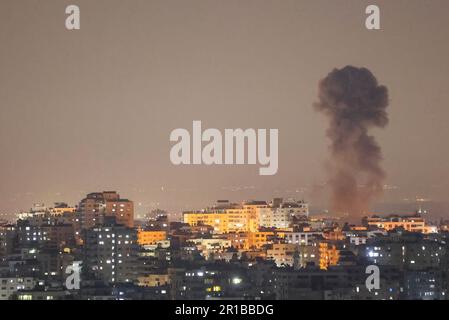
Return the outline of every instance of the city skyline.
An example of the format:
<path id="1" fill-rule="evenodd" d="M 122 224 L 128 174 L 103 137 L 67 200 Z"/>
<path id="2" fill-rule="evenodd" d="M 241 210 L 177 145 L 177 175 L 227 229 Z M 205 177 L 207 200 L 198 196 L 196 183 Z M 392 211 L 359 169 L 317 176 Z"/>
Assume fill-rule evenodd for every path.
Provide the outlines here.
<path id="1" fill-rule="evenodd" d="M 61 202 L 52 207 L 37 204 L 28 212 L 19 213 L 15 222 L 0 222 L 0 300 L 222 300 L 235 299 L 256 300 L 265 305 L 267 300 L 409 300 L 445 300 L 449 289 L 447 277 L 449 220 L 430 221 L 425 211 L 396 215 L 368 215 L 355 223 L 350 223 L 344 218 L 310 215 L 308 202 L 277 198 L 267 201 L 247 201 L 235 203 L 221 199 L 208 208 L 183 212 L 181 219 L 170 219 L 165 211 L 160 210 L 142 219 L 136 219 L 133 200 L 110 190 L 88 193 L 75 208 Z"/>

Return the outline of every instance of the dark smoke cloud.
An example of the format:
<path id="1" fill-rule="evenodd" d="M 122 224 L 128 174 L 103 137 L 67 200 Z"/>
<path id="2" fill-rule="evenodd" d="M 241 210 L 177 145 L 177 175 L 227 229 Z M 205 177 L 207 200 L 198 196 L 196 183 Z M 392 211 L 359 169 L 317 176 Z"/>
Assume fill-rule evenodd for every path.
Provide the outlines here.
<path id="1" fill-rule="evenodd" d="M 389 121 L 386 111 L 388 104 L 388 92 L 386 87 L 379 85 L 377 80 L 368 69 L 347 66 L 342 69 L 335 69 L 319 82 L 319 101 L 314 105 L 317 110 L 324 113 L 328 117 L 330 125 L 327 131 L 327 135 L 331 141 L 331 159 L 329 164 L 330 172 L 330 183 L 332 190 L 332 210 L 337 213 L 346 214 L 357 216 L 368 211 L 371 201 L 381 194 L 385 177 L 385 173 L 380 164 L 382 159 L 381 150 L 373 136 L 368 135 L 369 129 L 373 127 L 385 127 Z"/>

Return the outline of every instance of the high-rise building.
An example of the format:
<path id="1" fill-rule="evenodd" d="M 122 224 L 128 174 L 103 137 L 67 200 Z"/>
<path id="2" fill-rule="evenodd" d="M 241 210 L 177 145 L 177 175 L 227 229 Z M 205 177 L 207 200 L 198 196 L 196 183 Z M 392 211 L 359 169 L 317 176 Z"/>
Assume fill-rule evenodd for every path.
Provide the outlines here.
<path id="1" fill-rule="evenodd" d="M 106 200 L 105 216 L 111 217 L 115 217 L 118 224 L 122 224 L 128 227 L 132 228 L 134 225 L 134 206 L 133 202 L 127 199 L 120 199 Z"/>
<path id="2" fill-rule="evenodd" d="M 137 278 L 136 266 L 139 246 L 137 243 L 137 230 L 117 223 L 113 217 L 107 217 L 102 225 L 98 225 L 90 229 L 84 231 L 84 267 L 97 278 L 111 283 L 134 282 Z"/>
<path id="3" fill-rule="evenodd" d="M 103 221 L 104 217 L 115 217 L 118 224 L 122 224 L 128 227 L 134 227 L 134 207 L 133 202 L 127 199 L 122 199 L 118 193 L 114 191 L 105 191 L 103 192 L 97 192 L 88 194 L 80 203 L 78 209 L 78 213 L 80 217 L 82 229 L 86 229 L 91 228 Z"/>

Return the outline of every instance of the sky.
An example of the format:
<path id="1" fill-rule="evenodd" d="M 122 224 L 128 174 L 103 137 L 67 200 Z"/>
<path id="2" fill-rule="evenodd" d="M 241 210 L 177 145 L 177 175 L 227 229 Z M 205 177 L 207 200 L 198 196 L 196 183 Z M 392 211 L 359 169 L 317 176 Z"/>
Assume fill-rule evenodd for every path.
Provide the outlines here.
<path id="1" fill-rule="evenodd" d="M 327 206 L 325 162 L 329 160 L 326 118 L 311 107 L 317 100 L 318 82 L 334 69 L 350 65 L 368 68 L 389 91 L 390 103 L 388 110 L 390 122 L 386 128 L 372 132 L 382 148 L 388 188 L 380 202 L 393 202 L 418 197 L 445 202 L 449 196 L 448 102 L 449 98 L 449 2 L 445 0 L 420 1 L 416 0 L 374 1 L 346 0 L 331 1 L 269 0 L 127 0 L 45 0 L 0 0 L 0 213 L 7 214 L 30 208 L 33 203 L 64 201 L 75 205 L 89 191 L 116 190 L 124 197 L 135 201 L 139 211 L 158 207 L 174 212 L 206 206 L 218 199 L 245 200 L 278 197 L 305 199 L 316 205 Z M 258 166 L 174 166 L 170 161 L 170 132 L 177 128 L 192 129 L 192 120 L 201 120 L 204 128 L 279 128 L 279 170 L 275 176 L 258 176 Z M 365 7 L 375 3 L 381 8 L 381 30 L 375 31 L 365 29 Z M 69 31 L 65 28 L 65 8 L 70 4 L 79 5 L 81 12 L 81 30 Z"/>

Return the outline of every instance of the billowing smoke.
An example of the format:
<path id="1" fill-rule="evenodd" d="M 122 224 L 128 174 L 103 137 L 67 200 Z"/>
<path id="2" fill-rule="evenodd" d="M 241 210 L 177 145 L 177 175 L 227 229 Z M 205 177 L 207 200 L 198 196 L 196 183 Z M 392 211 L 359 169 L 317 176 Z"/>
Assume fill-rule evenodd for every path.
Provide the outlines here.
<path id="1" fill-rule="evenodd" d="M 332 191 L 332 209 L 335 213 L 346 214 L 353 216 L 357 216 L 368 211 L 371 201 L 382 193 L 385 173 L 381 166 L 382 157 L 380 148 L 373 136 L 369 135 L 369 129 L 375 127 L 385 127 L 388 122 L 388 116 L 386 110 L 388 103 L 388 92 L 386 87 L 379 85 L 377 80 L 368 69 L 347 66 L 342 69 L 335 69 L 319 82 L 319 101 L 314 105 L 317 110 L 324 113 L 329 118 L 329 126 L 327 134 L 331 141 L 331 158 L 329 164 L 329 181 Z"/>

